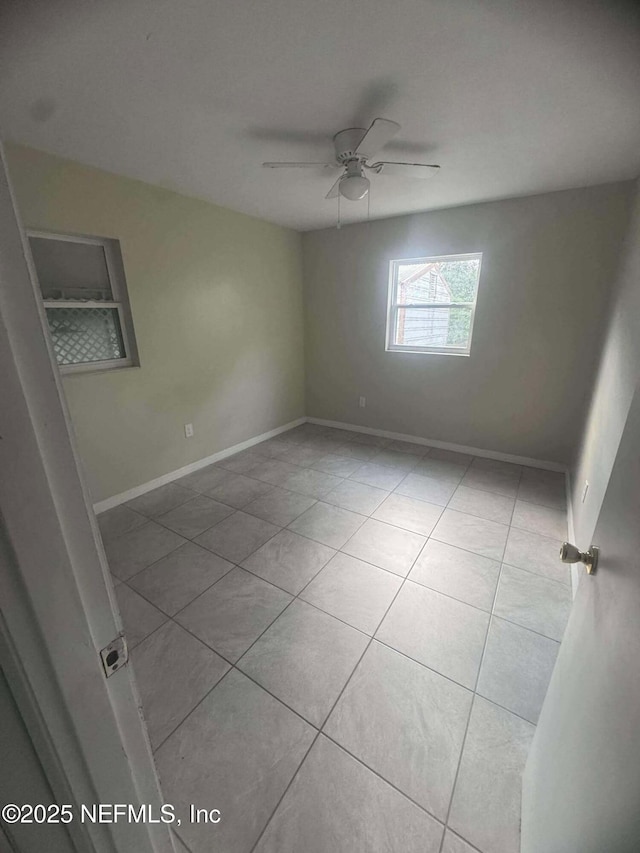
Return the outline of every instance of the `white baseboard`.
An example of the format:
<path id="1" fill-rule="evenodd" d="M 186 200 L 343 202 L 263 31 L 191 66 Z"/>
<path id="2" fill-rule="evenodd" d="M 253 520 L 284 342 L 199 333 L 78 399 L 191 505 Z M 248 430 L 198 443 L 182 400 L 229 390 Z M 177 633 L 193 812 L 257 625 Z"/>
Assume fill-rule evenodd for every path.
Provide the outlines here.
<path id="1" fill-rule="evenodd" d="M 418 437 L 411 435 L 316 418 L 308 416 L 307 421 L 315 424 L 368 434 L 421 445 L 463 453 L 485 458 L 493 459 L 546 470 L 561 472 L 566 474 L 567 470 L 566 466 L 560 463 L 535 459 L 497 451 L 488 450 L 446 442 Z"/>
<path id="2" fill-rule="evenodd" d="M 302 424 L 308 420 L 305 416 L 237 444 L 147 482 L 126 491 L 105 499 L 94 504 L 94 512 L 98 514 L 135 498 L 152 490 L 189 474 L 232 455 Z"/>

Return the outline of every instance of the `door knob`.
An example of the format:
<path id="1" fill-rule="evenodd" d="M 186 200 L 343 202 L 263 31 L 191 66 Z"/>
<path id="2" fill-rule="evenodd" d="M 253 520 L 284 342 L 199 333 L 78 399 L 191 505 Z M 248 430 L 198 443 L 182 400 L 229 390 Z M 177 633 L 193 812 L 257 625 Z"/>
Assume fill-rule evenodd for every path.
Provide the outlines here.
<path id="1" fill-rule="evenodd" d="M 560 552 L 560 558 L 563 563 L 574 563 L 581 562 L 585 565 L 587 573 L 591 575 L 595 573 L 597 568 L 599 553 L 599 547 L 593 545 L 585 552 L 581 552 L 577 547 L 570 543 L 564 542 L 561 547 Z"/>

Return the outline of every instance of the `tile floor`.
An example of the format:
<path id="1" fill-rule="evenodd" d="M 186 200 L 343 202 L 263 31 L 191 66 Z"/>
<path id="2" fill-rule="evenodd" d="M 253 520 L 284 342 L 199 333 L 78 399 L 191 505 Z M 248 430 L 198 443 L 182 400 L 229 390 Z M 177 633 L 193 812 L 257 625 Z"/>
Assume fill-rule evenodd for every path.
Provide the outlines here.
<path id="1" fill-rule="evenodd" d="M 166 801 L 222 810 L 222 822 L 215 827 L 184 821 L 178 831 L 182 845 L 193 853 L 471 853 L 518 853 L 520 777 L 570 609 L 569 571 L 557 560 L 560 541 L 566 537 L 564 478 L 561 474 L 307 424 L 104 513 L 99 519 Z"/>

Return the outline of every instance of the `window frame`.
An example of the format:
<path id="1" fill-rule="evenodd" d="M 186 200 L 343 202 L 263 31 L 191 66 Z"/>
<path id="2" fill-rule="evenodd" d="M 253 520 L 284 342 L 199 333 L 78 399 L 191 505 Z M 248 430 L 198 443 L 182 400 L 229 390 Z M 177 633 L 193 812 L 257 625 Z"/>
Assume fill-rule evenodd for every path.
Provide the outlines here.
<path id="1" fill-rule="evenodd" d="M 119 240 L 115 238 L 53 232 L 30 229 L 26 229 L 27 240 L 31 254 L 30 238 L 46 239 L 99 246 L 103 249 L 112 296 L 112 300 L 48 300 L 43 297 L 35 263 L 31 257 L 33 271 L 39 287 L 43 308 L 79 308 L 83 309 L 110 308 L 117 310 L 121 333 L 126 358 L 68 364 L 59 364 L 53 352 L 54 359 L 60 372 L 64 374 L 75 374 L 127 368 L 139 366 L 138 352 L 133 325 L 133 319 L 128 294 Z M 45 309 L 44 314 L 44 323 L 49 334 L 49 325 Z"/>
<path id="2" fill-rule="evenodd" d="M 477 301 L 482 269 L 482 252 L 474 252 L 446 255 L 427 256 L 414 258 L 392 259 L 389 264 L 389 272 L 385 348 L 387 352 L 446 355 L 469 357 L 471 353 L 471 349 Z M 397 300 L 398 280 L 398 271 L 401 266 L 412 264 L 463 261 L 475 260 L 479 262 L 477 283 L 474 300 L 470 302 L 399 304 Z M 395 344 L 395 331 L 397 327 L 397 315 L 400 308 L 410 309 L 457 308 L 455 307 L 470 308 L 471 314 L 468 345 L 464 347 L 424 347 Z"/>

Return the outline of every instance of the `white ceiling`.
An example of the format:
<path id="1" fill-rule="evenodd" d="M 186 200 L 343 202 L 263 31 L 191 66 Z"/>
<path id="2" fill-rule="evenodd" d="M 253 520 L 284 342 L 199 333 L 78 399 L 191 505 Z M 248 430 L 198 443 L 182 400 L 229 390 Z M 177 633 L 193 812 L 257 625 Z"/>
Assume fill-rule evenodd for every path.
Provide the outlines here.
<path id="1" fill-rule="evenodd" d="M 263 160 L 324 160 L 332 156 L 332 134 L 348 126 L 367 126 L 378 115 L 402 124 L 397 143 L 382 151 L 389 158 L 441 163 L 441 173 L 431 181 L 415 182 L 379 176 L 371 189 L 371 218 L 636 177 L 640 171 L 640 3 L 591 0 L 97 0 L 3 0 L 0 21 L 0 107 L 3 136 L 110 171 L 144 180 L 301 230 L 321 228 L 336 222 L 337 202 L 323 199 L 336 176 L 331 172 L 262 170 Z M 367 203 L 342 201 L 343 222 L 367 219 Z"/>

